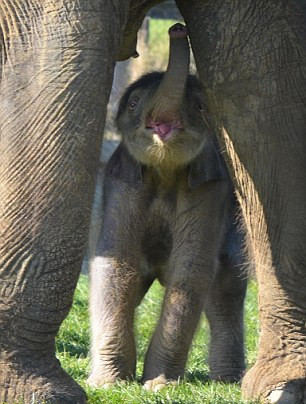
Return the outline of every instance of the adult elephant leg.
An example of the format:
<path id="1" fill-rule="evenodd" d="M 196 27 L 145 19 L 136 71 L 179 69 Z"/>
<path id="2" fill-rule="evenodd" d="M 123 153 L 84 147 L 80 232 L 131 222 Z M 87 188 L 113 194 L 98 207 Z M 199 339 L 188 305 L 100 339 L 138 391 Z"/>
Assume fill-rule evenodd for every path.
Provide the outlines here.
<path id="1" fill-rule="evenodd" d="M 226 0 L 189 1 L 177 0 L 188 26 L 200 76 L 208 94 L 210 108 L 214 113 L 221 132 L 220 139 L 227 152 L 229 166 L 236 183 L 237 191 L 254 249 L 259 292 L 260 323 L 261 327 L 258 356 L 255 364 L 244 378 L 243 391 L 246 397 L 262 397 L 271 402 L 293 404 L 306 402 L 304 393 L 306 376 L 306 332 L 305 328 L 306 308 L 306 287 L 305 283 L 306 263 L 306 183 L 304 178 L 306 170 L 306 110 L 305 106 L 306 94 L 306 1 L 294 0 L 283 2 L 252 0 L 237 2 Z"/>
<path id="2" fill-rule="evenodd" d="M 12 403 L 21 400 L 25 402 L 85 403 L 85 395 L 78 385 L 63 371 L 55 357 L 55 336 L 70 307 L 82 260 L 88 229 L 90 208 L 107 101 L 109 94 L 114 62 L 126 16 L 129 2 L 90 0 L 86 1 L 2 0 L 0 4 L 0 49 L 1 53 L 0 72 L 0 246 L 0 402 Z"/>

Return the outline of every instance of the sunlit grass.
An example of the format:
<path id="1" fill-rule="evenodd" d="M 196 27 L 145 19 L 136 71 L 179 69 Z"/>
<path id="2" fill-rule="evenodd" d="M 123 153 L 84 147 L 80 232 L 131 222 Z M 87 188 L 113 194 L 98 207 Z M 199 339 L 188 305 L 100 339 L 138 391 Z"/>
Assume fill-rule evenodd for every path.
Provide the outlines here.
<path id="1" fill-rule="evenodd" d="M 89 371 L 89 339 L 90 341 L 88 310 L 88 276 L 82 275 L 79 281 L 75 295 L 73 308 L 61 328 L 57 341 L 58 355 L 66 371 L 84 387 L 87 393 L 89 404 L 111 403 L 146 404 L 161 404 L 165 403 L 178 404 L 195 404 L 199 403 L 224 404 L 231 403 L 239 404 L 246 403 L 241 397 L 239 384 L 224 384 L 209 381 L 207 364 L 208 358 L 209 331 L 205 318 L 202 319 L 197 334 L 194 339 L 190 353 L 186 371 L 186 377 L 175 387 L 169 387 L 158 393 L 146 392 L 138 381 L 126 383 L 121 382 L 108 389 L 93 389 L 86 385 L 86 381 Z M 144 356 L 158 316 L 163 295 L 163 290 L 156 281 L 137 310 L 135 326 L 136 330 L 138 358 L 137 369 L 137 379 L 139 380 L 142 372 Z M 246 348 L 249 364 L 253 364 L 255 357 L 258 332 L 256 286 L 252 281 L 248 289 L 245 320 L 246 328 Z"/>
<path id="2" fill-rule="evenodd" d="M 170 27 L 179 21 L 168 19 L 161 20 L 155 19 L 151 19 L 149 23 L 149 27 L 148 44 L 147 51 L 145 57 L 145 66 L 148 71 L 157 70 L 166 70 L 168 61 L 169 49 L 169 38 L 168 31 Z M 195 66 L 194 59 L 191 53 L 191 59 L 190 72 L 195 73 Z"/>
<path id="3" fill-rule="evenodd" d="M 149 23 L 148 51 L 146 55 L 146 65 L 148 70 L 165 70 L 167 66 L 168 57 L 169 49 L 168 44 L 169 42 L 168 29 L 177 21 L 173 20 L 155 20 L 151 19 Z"/>

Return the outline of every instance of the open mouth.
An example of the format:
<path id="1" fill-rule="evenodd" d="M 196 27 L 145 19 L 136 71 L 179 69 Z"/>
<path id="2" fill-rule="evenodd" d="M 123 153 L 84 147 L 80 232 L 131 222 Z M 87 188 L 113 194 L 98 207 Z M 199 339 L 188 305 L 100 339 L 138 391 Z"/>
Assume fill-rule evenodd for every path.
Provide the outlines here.
<path id="1" fill-rule="evenodd" d="M 160 122 L 156 123 L 151 121 L 149 121 L 146 126 L 146 128 L 151 129 L 153 129 L 153 134 L 156 134 L 159 138 L 161 140 L 165 142 L 166 141 L 170 140 L 173 136 L 176 130 L 181 129 L 183 129 L 183 125 L 179 122 Z"/>

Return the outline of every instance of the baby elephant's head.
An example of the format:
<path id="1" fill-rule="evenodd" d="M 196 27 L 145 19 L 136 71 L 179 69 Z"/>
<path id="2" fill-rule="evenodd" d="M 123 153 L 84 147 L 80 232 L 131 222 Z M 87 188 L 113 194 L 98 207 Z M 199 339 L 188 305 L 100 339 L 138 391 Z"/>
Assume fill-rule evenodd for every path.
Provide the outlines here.
<path id="1" fill-rule="evenodd" d="M 116 119 L 117 126 L 129 151 L 137 161 L 150 166 L 161 166 L 174 169 L 187 164 L 199 154 L 210 132 L 207 112 L 200 83 L 196 77 L 188 74 L 189 68 L 189 47 L 186 28 L 180 24 L 176 24 L 169 30 L 170 40 L 170 52 L 168 68 L 166 72 L 154 72 L 145 75 L 129 86 L 121 99 Z"/>

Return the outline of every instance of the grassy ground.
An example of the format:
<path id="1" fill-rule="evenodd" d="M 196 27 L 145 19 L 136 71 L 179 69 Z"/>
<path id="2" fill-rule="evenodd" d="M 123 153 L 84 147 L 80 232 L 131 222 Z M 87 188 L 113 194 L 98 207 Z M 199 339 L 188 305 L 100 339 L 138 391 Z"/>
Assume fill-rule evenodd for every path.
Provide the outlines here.
<path id="1" fill-rule="evenodd" d="M 79 281 L 72 310 L 62 326 L 57 341 L 58 355 L 66 371 L 84 387 L 87 393 L 89 404 L 119 403 L 132 404 L 210 404 L 239 404 L 246 403 L 241 397 L 239 385 L 228 385 L 209 381 L 207 361 L 209 333 L 206 320 L 203 318 L 190 352 L 185 379 L 176 387 L 169 387 L 158 393 L 145 392 L 138 381 L 127 383 L 119 383 L 108 389 L 93 389 L 86 385 L 86 381 L 89 371 L 89 339 L 88 300 L 88 279 L 86 275 L 82 275 Z M 144 355 L 158 315 L 163 292 L 160 286 L 155 283 L 137 311 L 136 329 L 138 352 L 137 379 L 141 377 Z M 256 285 L 250 283 L 246 304 L 246 345 L 248 365 L 252 364 L 255 360 L 258 329 L 256 295 Z"/>

